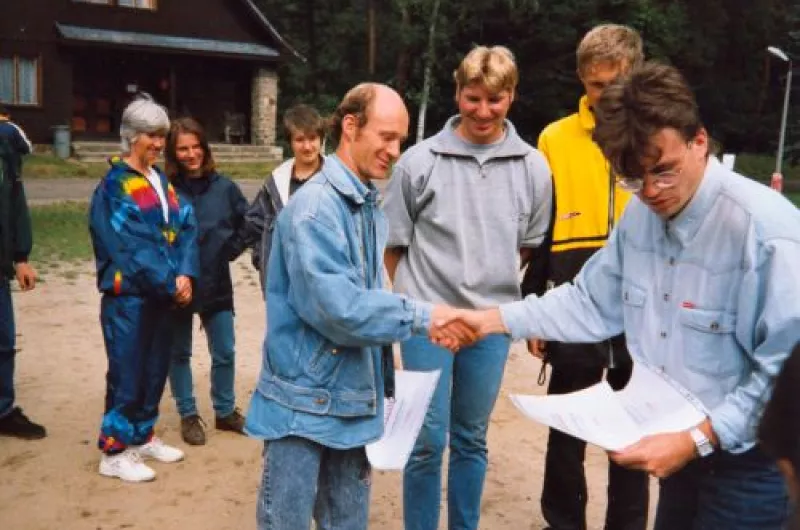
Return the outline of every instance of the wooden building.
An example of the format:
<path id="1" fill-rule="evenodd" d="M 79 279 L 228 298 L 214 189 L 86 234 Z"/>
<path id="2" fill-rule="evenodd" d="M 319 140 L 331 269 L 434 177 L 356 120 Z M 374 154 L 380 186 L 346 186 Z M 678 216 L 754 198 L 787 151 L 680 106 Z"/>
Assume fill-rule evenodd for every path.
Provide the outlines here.
<path id="1" fill-rule="evenodd" d="M 148 92 L 174 116 L 193 115 L 206 126 L 211 141 L 220 141 L 239 124 L 244 132 L 243 142 L 271 146 L 275 140 L 277 85 L 276 65 L 292 51 L 251 0 L 15 0 L 3 3 L 0 19 L 0 99 L 36 144 L 51 142 L 53 125 L 69 125 L 74 140 L 101 140 L 118 139 L 120 112 L 138 91 Z"/>

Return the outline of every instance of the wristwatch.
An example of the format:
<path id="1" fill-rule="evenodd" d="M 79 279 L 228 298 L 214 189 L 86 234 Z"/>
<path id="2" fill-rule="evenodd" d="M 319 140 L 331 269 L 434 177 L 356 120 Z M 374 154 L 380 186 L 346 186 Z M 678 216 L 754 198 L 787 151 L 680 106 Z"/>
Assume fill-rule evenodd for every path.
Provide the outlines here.
<path id="1" fill-rule="evenodd" d="M 695 445 L 698 453 L 701 458 L 711 455 L 714 451 L 713 444 L 699 428 L 694 428 L 689 431 Z"/>

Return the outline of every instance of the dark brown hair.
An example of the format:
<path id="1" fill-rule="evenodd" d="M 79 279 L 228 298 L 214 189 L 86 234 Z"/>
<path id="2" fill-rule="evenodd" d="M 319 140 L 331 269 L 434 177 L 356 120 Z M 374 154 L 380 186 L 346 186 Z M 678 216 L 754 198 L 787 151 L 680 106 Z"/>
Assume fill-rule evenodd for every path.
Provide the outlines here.
<path id="1" fill-rule="evenodd" d="M 326 132 L 326 125 L 325 121 L 316 109 L 306 104 L 298 104 L 288 109 L 283 116 L 283 127 L 287 140 L 291 141 L 293 133 L 300 132 L 307 134 L 314 133 L 323 140 Z"/>
<path id="2" fill-rule="evenodd" d="M 342 133 L 342 121 L 345 116 L 352 115 L 356 117 L 359 127 L 365 126 L 367 122 L 369 108 L 376 95 L 376 85 L 373 83 L 362 83 L 349 90 L 337 108 L 329 119 L 329 126 L 335 142 L 339 143 Z"/>
<path id="3" fill-rule="evenodd" d="M 209 175 L 215 171 L 216 167 L 204 129 L 196 120 L 190 117 L 184 117 L 173 120 L 166 140 L 165 157 L 165 169 L 167 177 L 172 181 L 178 178 L 183 172 L 181 164 L 178 161 L 176 155 L 177 142 L 179 134 L 192 134 L 196 136 L 204 154 L 204 158 L 202 168 L 203 175 Z"/>
<path id="4" fill-rule="evenodd" d="M 674 67 L 649 61 L 641 67 L 616 81 L 605 89 L 594 109 L 596 121 L 593 137 L 617 174 L 630 178 L 643 178 L 645 171 L 643 160 L 658 158 L 662 155 L 651 144 L 653 136 L 663 129 L 670 128 L 677 130 L 688 143 L 703 128 L 695 97 L 681 73 Z"/>

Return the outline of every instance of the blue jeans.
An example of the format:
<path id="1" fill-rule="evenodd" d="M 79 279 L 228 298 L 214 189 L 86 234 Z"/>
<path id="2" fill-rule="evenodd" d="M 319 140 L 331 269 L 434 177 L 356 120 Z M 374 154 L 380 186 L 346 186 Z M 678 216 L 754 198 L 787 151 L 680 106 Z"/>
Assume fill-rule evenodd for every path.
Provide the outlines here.
<path id="1" fill-rule="evenodd" d="M 661 482 L 655 525 L 655 530 L 782 530 L 788 519 L 789 509 L 788 495 L 783 478 L 774 462 L 763 454 L 757 447 L 743 454 L 734 454 L 718 452 L 704 459 L 693 461 L 684 468 Z"/>
<path id="2" fill-rule="evenodd" d="M 14 382 L 15 354 L 15 325 L 12 298 L 8 281 L 0 277 L 0 418 L 9 414 L 13 409 L 15 399 Z"/>
<path id="3" fill-rule="evenodd" d="M 490 416 L 498 395 L 510 344 L 509 338 L 502 335 L 492 335 L 454 354 L 431 343 L 427 338 L 415 337 L 401 344 L 404 369 L 419 371 L 441 370 L 441 375 L 422 429 L 404 471 L 404 527 L 409 530 L 436 530 L 438 526 L 443 455 L 449 431 L 448 508 L 448 528 L 461 530 L 478 529 L 481 499 L 487 464 L 487 450 L 486 439 Z"/>
<path id="4" fill-rule="evenodd" d="M 228 416 L 234 411 L 235 405 L 234 379 L 235 375 L 235 348 L 233 312 L 229 310 L 222 310 L 209 315 L 201 314 L 201 321 L 206 333 L 208 348 L 211 358 L 211 397 L 216 416 L 220 418 Z M 169 378 L 171 390 L 176 402 L 178 412 L 182 418 L 197 414 L 196 401 L 193 392 L 193 381 L 191 369 L 193 312 L 181 311 L 176 314 L 174 326 L 174 338 Z"/>
<path id="5" fill-rule="evenodd" d="M 100 318 L 108 361 L 105 413 L 101 425 L 98 447 L 104 452 L 111 454 L 120 452 L 130 445 L 144 444 L 152 434 L 158 415 L 158 407 L 163 394 L 169 368 L 172 334 L 171 320 L 174 313 L 167 302 L 153 300 L 136 296 L 115 296 L 106 294 L 102 296 Z"/>
<path id="6" fill-rule="evenodd" d="M 303 438 L 288 437 L 265 442 L 263 474 L 257 504 L 257 530 L 309 530 L 313 516 L 318 530 L 367 530 L 368 519 L 371 472 L 364 447 L 342 450 L 329 448 Z"/>

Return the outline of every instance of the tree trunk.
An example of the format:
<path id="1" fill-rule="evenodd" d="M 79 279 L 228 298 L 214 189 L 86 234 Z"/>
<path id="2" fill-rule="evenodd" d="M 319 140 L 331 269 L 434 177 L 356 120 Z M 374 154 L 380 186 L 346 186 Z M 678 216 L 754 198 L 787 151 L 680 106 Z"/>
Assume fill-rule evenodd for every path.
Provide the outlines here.
<path id="1" fill-rule="evenodd" d="M 424 75 L 423 88 L 421 97 L 418 121 L 416 142 L 418 143 L 424 139 L 425 121 L 426 114 L 431 82 L 433 64 L 435 60 L 435 49 L 436 23 L 440 2 L 440 0 L 433 0 L 433 5 L 429 28 L 428 43 Z"/>
<path id="2" fill-rule="evenodd" d="M 398 53 L 395 71 L 395 88 L 401 96 L 404 96 L 407 87 L 410 74 L 411 58 L 411 49 L 409 43 L 409 35 L 411 23 L 410 11 L 407 4 L 404 0 L 398 0 L 397 4 L 401 14 L 401 33 L 402 45 Z"/>
<path id="3" fill-rule="evenodd" d="M 316 99 L 319 93 L 319 88 L 320 82 L 318 72 L 318 58 L 315 25 L 315 0 L 305 0 L 306 10 L 306 33 L 308 45 L 308 58 L 310 74 L 306 80 L 306 87 Z"/>
<path id="4" fill-rule="evenodd" d="M 367 0 L 367 24 L 368 46 L 368 73 L 371 80 L 375 78 L 376 66 L 376 7 L 375 5 L 377 0 Z"/>

